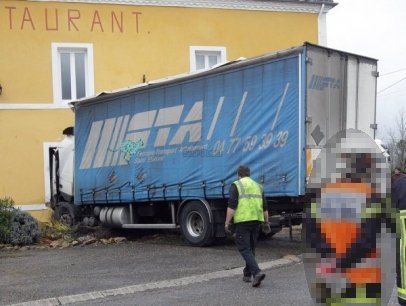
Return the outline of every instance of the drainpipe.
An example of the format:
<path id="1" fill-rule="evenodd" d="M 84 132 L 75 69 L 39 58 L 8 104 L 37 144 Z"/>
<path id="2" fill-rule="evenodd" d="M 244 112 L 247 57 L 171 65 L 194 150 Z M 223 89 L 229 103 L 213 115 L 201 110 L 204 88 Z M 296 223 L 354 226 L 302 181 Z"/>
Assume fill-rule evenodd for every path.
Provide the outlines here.
<path id="1" fill-rule="evenodd" d="M 325 8 L 325 4 L 322 4 L 318 16 L 318 44 L 322 46 L 326 46 L 327 45 L 326 24 L 326 13 L 324 9 Z"/>

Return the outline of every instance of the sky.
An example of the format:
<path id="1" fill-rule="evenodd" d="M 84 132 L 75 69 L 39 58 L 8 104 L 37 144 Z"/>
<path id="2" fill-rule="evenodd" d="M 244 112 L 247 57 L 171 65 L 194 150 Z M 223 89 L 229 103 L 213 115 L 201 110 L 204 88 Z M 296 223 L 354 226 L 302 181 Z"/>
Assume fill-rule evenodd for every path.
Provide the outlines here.
<path id="1" fill-rule="evenodd" d="M 402 110 L 406 111 L 406 0 L 334 0 L 339 4 L 327 13 L 327 46 L 333 48 L 378 59 L 378 67 L 379 75 L 377 86 L 377 116 L 378 130 L 377 137 L 385 143 L 388 139 L 390 130 L 396 130 L 396 119 Z"/>

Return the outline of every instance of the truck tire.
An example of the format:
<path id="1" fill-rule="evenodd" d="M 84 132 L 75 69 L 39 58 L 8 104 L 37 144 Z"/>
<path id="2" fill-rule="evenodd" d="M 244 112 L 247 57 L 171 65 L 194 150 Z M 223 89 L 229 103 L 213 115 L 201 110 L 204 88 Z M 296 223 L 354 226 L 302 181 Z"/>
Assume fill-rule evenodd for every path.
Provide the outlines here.
<path id="1" fill-rule="evenodd" d="M 210 245 L 213 241 L 213 225 L 209 219 L 209 214 L 205 205 L 198 201 L 194 201 L 185 204 L 180 214 L 180 226 L 182 234 L 184 238 L 190 245 L 195 246 L 206 246 Z"/>
<path id="2" fill-rule="evenodd" d="M 72 204 L 71 204 L 67 202 L 60 202 L 56 204 L 55 209 L 53 215 L 53 219 L 69 226 L 71 226 L 75 225 L 75 210 Z"/>

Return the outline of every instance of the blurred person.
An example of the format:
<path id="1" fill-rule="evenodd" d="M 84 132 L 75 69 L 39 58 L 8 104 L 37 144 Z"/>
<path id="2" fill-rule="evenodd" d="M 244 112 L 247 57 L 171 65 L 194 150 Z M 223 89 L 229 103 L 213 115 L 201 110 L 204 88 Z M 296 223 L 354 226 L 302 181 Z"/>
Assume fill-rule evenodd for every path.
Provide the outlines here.
<path id="1" fill-rule="evenodd" d="M 389 299 L 388 289 L 382 285 L 388 283 L 390 269 L 384 269 L 382 261 L 383 248 L 381 242 L 382 223 L 386 225 L 390 232 L 394 232 L 393 221 L 390 208 L 387 203 L 388 198 L 387 193 L 389 182 L 388 170 L 385 159 L 372 139 L 361 131 L 351 129 L 340 132 L 329 140 L 317 159 L 309 181 L 308 206 L 306 212 L 304 231 L 305 239 L 309 248 L 305 264 L 306 275 L 311 293 L 317 304 L 336 305 L 384 305 L 383 301 Z"/>

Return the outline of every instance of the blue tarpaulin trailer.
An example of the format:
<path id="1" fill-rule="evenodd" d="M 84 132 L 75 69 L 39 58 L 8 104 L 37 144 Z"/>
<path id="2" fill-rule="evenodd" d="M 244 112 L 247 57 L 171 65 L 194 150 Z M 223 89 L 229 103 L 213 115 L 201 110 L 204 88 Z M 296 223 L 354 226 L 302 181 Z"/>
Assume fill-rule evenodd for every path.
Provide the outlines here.
<path id="1" fill-rule="evenodd" d="M 74 169 L 74 190 L 58 190 L 59 194 L 71 194 L 70 200 L 78 208 L 91 207 L 104 224 L 127 228 L 168 228 L 180 226 L 185 237 L 192 245 L 205 245 L 216 236 L 222 236 L 225 210 L 230 186 L 237 178 L 236 172 L 239 165 L 243 164 L 251 167 L 251 177 L 261 184 L 271 212 L 281 221 L 285 212 L 299 216 L 303 208 L 301 198 L 305 193 L 306 182 L 311 161 L 330 136 L 347 127 L 357 127 L 374 136 L 375 122 L 376 60 L 308 44 L 259 57 L 231 62 L 209 70 L 168 78 L 81 100 L 72 104 L 75 112 Z M 367 116 L 358 115 L 366 102 L 369 106 Z"/>
<path id="2" fill-rule="evenodd" d="M 209 74 L 187 78 L 166 84 L 151 85 L 104 99 L 94 103 L 81 102 L 75 105 L 76 138 L 75 183 L 75 200 L 76 204 L 105 203 L 106 197 L 103 191 L 93 194 L 93 190 L 121 187 L 121 201 L 147 201 L 164 198 L 173 199 L 188 197 L 217 198 L 225 196 L 231 183 L 236 180 L 236 170 L 239 164 L 249 165 L 254 179 L 262 182 L 266 196 L 297 196 L 304 193 L 305 170 L 304 165 L 304 138 L 301 130 L 304 126 L 304 103 L 299 88 L 299 63 L 297 55 L 278 60 L 238 67 L 214 70 Z M 120 202 L 117 191 L 106 195 L 109 202 Z"/>

